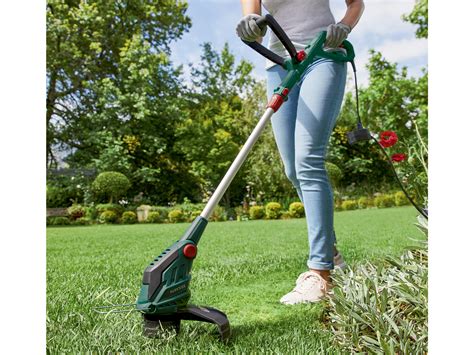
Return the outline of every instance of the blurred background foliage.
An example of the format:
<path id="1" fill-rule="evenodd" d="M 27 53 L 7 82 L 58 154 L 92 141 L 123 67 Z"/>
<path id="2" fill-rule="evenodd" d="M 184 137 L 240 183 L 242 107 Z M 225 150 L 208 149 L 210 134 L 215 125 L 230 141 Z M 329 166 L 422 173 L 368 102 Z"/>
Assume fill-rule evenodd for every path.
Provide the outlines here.
<path id="1" fill-rule="evenodd" d="M 179 40 L 191 26 L 190 18 L 186 15 L 187 5 L 185 1 L 71 1 L 47 0 L 47 137 L 48 207 L 69 207 L 73 202 L 85 204 L 96 202 L 90 188 L 94 178 L 102 172 L 114 171 L 124 174 L 130 180 L 130 187 L 121 197 L 131 204 L 169 205 L 187 201 L 199 203 L 207 200 L 264 111 L 266 103 L 265 83 L 257 80 L 252 75 L 253 66 L 245 60 L 238 62 L 227 45 L 219 50 L 204 42 L 200 59 L 190 67 L 190 80 L 186 80 L 183 66 L 174 66 L 170 59 L 170 43 Z M 372 51 L 368 67 L 370 78 L 368 86 L 360 88 L 360 106 L 363 123 L 375 134 L 385 130 L 394 130 L 400 138 L 396 153 L 405 153 L 412 162 L 411 167 L 399 163 L 398 168 L 412 194 L 427 194 L 427 151 L 421 149 L 427 146 L 428 114 L 428 75 L 426 70 L 417 78 L 409 77 L 406 69 L 386 60 L 381 53 Z M 329 170 L 338 172 L 335 197 L 342 200 L 398 190 L 387 162 L 374 144 L 369 142 L 352 146 L 347 143 L 346 133 L 356 127 L 355 95 L 350 89 L 346 94 L 337 124 L 331 138 L 327 161 L 337 167 Z M 284 175 L 282 163 L 269 125 L 222 200 L 223 206 L 236 206 L 252 202 L 282 201 L 286 205 L 297 200 L 297 193 Z M 417 37 L 427 37 L 427 12 L 424 18 L 424 1 L 419 1 L 404 19 L 417 25 Z"/>

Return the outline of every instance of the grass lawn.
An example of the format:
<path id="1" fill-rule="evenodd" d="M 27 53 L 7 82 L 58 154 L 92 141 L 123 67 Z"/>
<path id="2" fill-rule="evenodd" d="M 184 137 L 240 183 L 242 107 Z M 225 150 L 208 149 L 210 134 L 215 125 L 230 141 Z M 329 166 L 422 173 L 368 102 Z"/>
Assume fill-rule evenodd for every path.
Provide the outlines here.
<path id="1" fill-rule="evenodd" d="M 111 225 L 47 228 L 47 346 L 50 353 L 97 351 L 134 353 L 139 351 L 147 353 L 231 352 L 322 353 L 330 347 L 331 335 L 322 322 L 323 305 L 282 306 L 278 301 L 283 294 L 291 290 L 298 275 L 305 270 L 307 251 L 306 223 L 304 219 L 287 220 L 236 222 L 217 222 L 209 224 L 200 242 L 198 256 L 193 265 L 192 295 L 191 303 L 215 307 L 225 312 L 229 318 L 233 334 L 231 341 L 226 346 L 219 341 L 213 325 L 183 321 L 180 335 L 169 334 L 161 338 L 151 339 L 142 337 L 142 316 L 136 312 L 103 315 L 93 312 L 92 307 L 110 304 L 133 303 L 138 295 L 144 268 L 153 258 L 178 239 L 189 224 L 169 224 Z M 350 266 L 368 260 L 376 262 L 386 255 L 399 255 L 405 247 L 413 243 L 408 239 L 420 236 L 415 226 L 417 211 L 411 207 L 335 212 L 335 226 L 339 247 Z"/>

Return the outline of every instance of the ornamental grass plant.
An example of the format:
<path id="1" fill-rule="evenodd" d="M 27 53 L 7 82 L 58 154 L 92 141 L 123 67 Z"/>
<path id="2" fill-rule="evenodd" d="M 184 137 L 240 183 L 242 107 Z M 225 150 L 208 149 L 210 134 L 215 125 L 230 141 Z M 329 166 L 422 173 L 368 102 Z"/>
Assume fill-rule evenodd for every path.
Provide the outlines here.
<path id="1" fill-rule="evenodd" d="M 417 246 L 406 250 L 400 258 L 391 256 L 386 258 L 383 264 L 377 265 L 370 262 L 334 274 L 334 284 L 338 286 L 333 289 L 333 297 L 329 298 L 326 322 L 334 335 L 334 343 L 336 347 L 352 353 L 401 354 L 427 354 L 428 334 L 428 254 L 426 238 Z M 417 227 L 427 236 L 428 231 L 426 219 L 419 216 Z"/>

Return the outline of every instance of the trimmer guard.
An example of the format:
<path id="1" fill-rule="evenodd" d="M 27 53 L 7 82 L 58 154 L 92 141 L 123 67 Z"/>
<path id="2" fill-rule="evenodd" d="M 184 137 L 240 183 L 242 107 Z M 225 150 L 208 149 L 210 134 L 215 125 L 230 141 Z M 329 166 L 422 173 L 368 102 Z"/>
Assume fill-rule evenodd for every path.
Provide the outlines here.
<path id="1" fill-rule="evenodd" d="M 224 313 L 214 308 L 189 305 L 187 307 L 169 315 L 162 315 L 144 314 L 144 335 L 150 337 L 156 337 L 163 331 L 172 328 L 179 333 L 181 320 L 193 320 L 216 324 L 222 341 L 227 341 L 230 337 L 231 332 L 228 318 Z"/>

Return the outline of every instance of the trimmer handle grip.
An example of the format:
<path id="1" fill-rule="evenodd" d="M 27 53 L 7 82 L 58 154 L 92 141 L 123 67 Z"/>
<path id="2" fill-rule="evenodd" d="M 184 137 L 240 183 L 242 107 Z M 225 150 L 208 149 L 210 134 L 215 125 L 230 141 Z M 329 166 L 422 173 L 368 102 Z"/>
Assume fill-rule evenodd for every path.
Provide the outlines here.
<path id="1" fill-rule="evenodd" d="M 259 27 L 262 28 L 266 25 L 268 25 L 289 53 L 291 58 L 296 58 L 297 54 L 296 49 L 291 41 L 287 35 L 281 27 L 273 17 L 269 13 L 263 17 L 258 19 L 256 22 Z M 251 42 L 242 40 L 242 41 L 260 54 L 266 58 L 279 65 L 284 66 L 285 59 L 266 48 L 266 47 L 255 41 Z"/>
<path id="2" fill-rule="evenodd" d="M 291 41 L 287 35 L 282 28 L 274 18 L 274 17 L 268 14 L 263 17 L 257 20 L 256 23 L 261 29 L 265 24 L 268 25 L 280 41 L 288 52 L 291 58 L 296 58 L 297 54 L 296 49 Z"/>
<path id="3" fill-rule="evenodd" d="M 344 40 L 340 46 L 346 50 L 346 54 L 340 51 L 330 52 L 323 50 L 326 39 L 327 31 L 322 31 L 319 36 L 315 45 L 316 56 L 334 60 L 338 62 L 352 62 L 355 57 L 355 53 L 354 49 L 352 45 L 348 40 Z"/>

